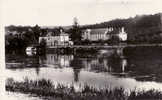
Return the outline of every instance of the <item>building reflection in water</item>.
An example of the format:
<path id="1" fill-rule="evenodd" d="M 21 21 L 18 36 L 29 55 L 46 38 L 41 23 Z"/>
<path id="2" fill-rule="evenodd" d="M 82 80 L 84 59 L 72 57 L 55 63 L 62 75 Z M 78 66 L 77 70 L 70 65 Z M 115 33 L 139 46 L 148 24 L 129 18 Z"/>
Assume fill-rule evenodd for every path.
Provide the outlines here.
<path id="1" fill-rule="evenodd" d="M 43 64 L 53 65 L 57 65 L 57 66 L 62 68 L 65 67 L 69 67 L 70 65 L 70 61 L 74 59 L 74 57 L 71 53 L 71 55 L 65 55 L 51 54 L 46 54 L 45 58 L 46 56 L 46 59 L 40 59 L 40 63 Z"/>
<path id="2" fill-rule="evenodd" d="M 84 57 L 84 58 L 79 56 L 71 55 L 46 54 L 45 56 L 39 57 L 38 56 L 39 59 L 34 58 L 30 57 L 26 58 L 23 59 L 23 64 L 25 65 L 22 69 L 20 66 L 21 70 L 13 70 L 7 69 L 8 73 L 10 73 L 11 74 L 7 76 L 9 77 L 13 77 L 18 80 L 23 80 L 23 77 L 27 77 L 30 79 L 41 79 L 43 78 L 52 80 L 54 83 L 73 84 L 74 87 L 76 91 L 79 91 L 81 87 L 84 87 L 84 85 L 87 85 L 98 88 L 102 87 L 105 88 L 110 88 L 107 86 L 111 86 L 112 88 L 117 87 L 123 87 L 127 89 L 133 89 L 137 87 L 139 89 L 143 88 L 150 89 L 153 87 L 155 88 L 161 86 L 161 75 L 162 77 L 161 72 L 162 68 L 160 66 L 162 65 L 161 60 L 162 56 L 158 54 L 156 55 L 148 55 L 152 53 L 149 53 L 144 56 L 141 54 L 137 54 L 140 52 L 135 52 L 134 54 L 125 56 L 120 52 L 120 56 L 119 54 L 114 52 L 115 53 L 110 54 L 106 54 L 109 56 L 100 56 Z M 48 67 L 48 65 L 56 66 L 60 66 L 62 68 L 54 67 Z M 40 66 L 44 66 L 44 68 L 40 68 Z M 19 59 L 22 60 L 22 58 Z"/>
<path id="3" fill-rule="evenodd" d="M 123 73 L 125 72 L 125 68 L 127 65 L 127 60 L 126 58 L 114 57 L 110 56 L 112 57 L 104 58 L 96 58 L 83 60 L 83 64 L 84 64 L 86 70 L 90 71 L 101 72 L 114 72 Z"/>
<path id="4" fill-rule="evenodd" d="M 126 59 L 122 56 L 124 55 L 120 56 L 119 55 L 115 53 L 107 57 L 104 56 L 104 57 L 101 56 L 92 58 L 88 58 L 74 57 L 76 56 L 72 54 L 68 55 L 49 54 L 46 54 L 46 56 L 40 58 L 39 60 L 40 64 L 44 64 L 51 65 L 56 67 L 56 66 L 60 68 L 65 68 L 69 67 L 73 69 L 73 72 L 74 82 L 78 82 L 79 80 L 79 74 L 81 70 L 83 70 L 95 72 L 114 72 L 123 73 L 125 72 L 125 68 L 127 65 L 127 59 Z M 39 69 L 37 69 L 37 72 L 39 72 Z"/>
<path id="5" fill-rule="evenodd" d="M 127 60 L 126 59 L 122 59 L 121 64 L 122 62 L 122 72 L 124 73 L 125 72 L 125 68 L 127 65 Z"/>
<path id="6" fill-rule="evenodd" d="M 72 55 L 66 55 L 50 54 L 46 54 L 46 56 L 41 58 L 40 56 L 40 61 L 38 61 L 42 64 L 55 65 L 59 66 L 59 68 L 65 68 L 69 67 L 72 68 L 73 72 L 73 80 L 74 78 L 73 82 L 74 82 L 73 84 L 76 91 L 78 90 L 79 91 L 81 87 L 80 88 L 79 81 L 79 75 L 81 70 L 84 66 L 85 65 L 81 62 L 83 61 L 77 58 L 74 59 L 74 55 L 70 54 Z"/>
<path id="7" fill-rule="evenodd" d="M 71 60 L 71 65 L 69 65 L 73 68 L 74 76 L 74 82 L 78 82 L 79 80 L 79 74 L 81 69 L 85 67 L 84 66 L 81 60 L 76 59 L 72 61 Z"/>
<path id="8" fill-rule="evenodd" d="M 35 57 L 37 58 L 34 58 L 33 63 L 30 65 L 35 68 L 36 73 L 39 77 L 40 70 L 40 66 L 41 68 L 39 61 L 39 57 Z"/>

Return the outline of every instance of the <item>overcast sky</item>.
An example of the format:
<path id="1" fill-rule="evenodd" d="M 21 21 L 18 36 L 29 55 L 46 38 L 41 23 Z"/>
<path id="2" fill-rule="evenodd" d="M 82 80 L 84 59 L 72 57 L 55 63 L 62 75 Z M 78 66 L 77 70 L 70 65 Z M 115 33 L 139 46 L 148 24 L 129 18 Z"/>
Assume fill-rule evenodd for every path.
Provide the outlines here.
<path id="1" fill-rule="evenodd" d="M 74 16 L 75 17 L 77 17 L 79 21 L 79 24 L 83 25 L 84 24 L 93 24 L 105 21 L 108 21 L 112 19 L 119 18 L 125 18 L 132 17 L 138 14 L 138 15 L 145 14 L 153 14 L 157 13 L 162 12 L 162 8 L 161 4 L 162 4 L 161 0 L 0 0 L 0 18 L 3 24 L 6 25 L 33 25 L 37 24 L 41 26 L 61 26 L 72 25 Z"/>

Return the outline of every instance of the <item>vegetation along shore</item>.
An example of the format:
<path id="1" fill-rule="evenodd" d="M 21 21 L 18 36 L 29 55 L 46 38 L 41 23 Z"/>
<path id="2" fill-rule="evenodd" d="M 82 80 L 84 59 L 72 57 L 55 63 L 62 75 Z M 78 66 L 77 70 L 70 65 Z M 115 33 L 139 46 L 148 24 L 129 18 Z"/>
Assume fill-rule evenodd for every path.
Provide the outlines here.
<path id="1" fill-rule="evenodd" d="M 75 91 L 74 86 L 70 86 L 70 87 L 59 84 L 57 86 L 53 85 L 51 81 L 49 80 L 44 79 L 38 80 L 32 81 L 34 80 L 25 79 L 24 81 L 20 82 L 13 80 L 15 79 L 9 78 L 6 81 L 6 89 L 7 91 L 16 92 L 26 93 L 33 94 L 39 96 L 40 96 L 49 100 L 54 100 L 52 99 L 59 100 L 92 100 L 90 99 L 97 100 L 161 100 L 162 98 L 162 91 L 154 90 L 154 89 L 147 91 L 140 91 L 135 89 L 128 92 L 127 90 L 127 92 L 122 88 L 118 88 L 111 90 L 105 89 L 107 90 L 102 90 L 98 91 L 97 89 L 92 88 L 88 86 L 86 86 L 80 91 Z"/>

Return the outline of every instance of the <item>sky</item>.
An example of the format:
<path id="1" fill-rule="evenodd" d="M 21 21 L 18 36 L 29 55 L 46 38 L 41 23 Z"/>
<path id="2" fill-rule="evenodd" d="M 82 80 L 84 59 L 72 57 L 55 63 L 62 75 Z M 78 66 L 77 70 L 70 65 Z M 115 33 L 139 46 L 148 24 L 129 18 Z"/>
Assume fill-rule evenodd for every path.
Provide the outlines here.
<path id="1" fill-rule="evenodd" d="M 89 24 L 93 24 L 102 22 L 107 21 L 118 18 L 126 18 L 133 17 L 137 15 L 149 14 L 153 14 L 157 13 L 162 12 L 162 6 L 159 4 L 162 4 L 161 0 L 0 0 L 0 20 L 5 26 L 8 25 L 22 25 L 22 26 L 26 25 L 30 25 L 32 26 L 37 24 L 41 26 L 65 26 L 72 25 L 73 23 L 73 18 L 75 17 L 77 18 L 80 25 Z"/>

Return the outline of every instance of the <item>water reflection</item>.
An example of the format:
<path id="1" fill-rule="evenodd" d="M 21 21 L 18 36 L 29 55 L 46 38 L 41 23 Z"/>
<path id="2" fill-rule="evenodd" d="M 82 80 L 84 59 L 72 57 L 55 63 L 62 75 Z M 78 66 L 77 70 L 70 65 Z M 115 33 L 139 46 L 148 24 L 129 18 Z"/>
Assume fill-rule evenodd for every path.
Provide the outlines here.
<path id="1" fill-rule="evenodd" d="M 78 82 L 79 81 L 79 77 L 81 69 L 85 68 L 86 67 L 81 59 L 77 58 L 75 60 L 71 61 L 70 67 L 73 69 L 74 77 L 74 82 Z"/>
<path id="2" fill-rule="evenodd" d="M 46 56 L 41 56 L 39 60 L 41 61 L 39 61 L 41 65 L 42 64 L 55 65 L 56 65 L 61 68 L 68 67 L 70 66 L 70 60 L 71 62 L 74 58 L 74 55 L 65 55 L 51 54 L 46 54 Z"/>
<path id="3" fill-rule="evenodd" d="M 26 53 L 28 56 L 32 56 L 36 55 L 36 51 L 31 52 L 30 50 L 30 52 L 26 52 Z"/>
<path id="4" fill-rule="evenodd" d="M 125 72 L 125 68 L 127 65 L 127 60 L 126 59 L 122 59 L 121 64 L 122 62 L 122 72 L 124 73 Z"/>
<path id="5" fill-rule="evenodd" d="M 101 57 L 87 58 L 77 57 L 74 55 L 66 55 L 50 54 L 46 54 L 46 56 L 42 57 L 40 57 L 39 62 L 41 64 L 47 65 L 53 67 L 65 68 L 66 67 L 68 68 L 69 67 L 73 69 L 75 74 L 75 72 L 80 72 L 78 71 L 82 69 L 84 70 L 98 72 L 116 72 L 121 73 L 125 71 L 125 67 L 127 66 L 127 59 L 122 57 L 122 58 L 119 56 L 115 54 L 105 58 L 106 57 Z"/>
<path id="6" fill-rule="evenodd" d="M 15 79 L 16 80 L 22 81 L 26 77 L 33 80 L 41 79 L 43 78 L 52 80 L 54 84 L 60 83 L 63 84 L 67 85 L 72 83 L 78 92 L 84 85 L 88 85 L 97 88 L 110 88 L 122 87 L 127 90 L 132 90 L 130 89 L 139 88 L 137 89 L 143 88 L 147 90 L 152 88 L 157 89 L 161 88 L 160 89 L 162 90 L 162 81 L 161 83 L 162 69 L 161 56 L 156 55 L 152 56 L 143 57 L 143 55 L 139 55 L 135 53 L 134 54 L 124 55 L 123 52 L 115 51 L 111 50 L 111 54 L 109 51 L 103 53 L 107 53 L 107 57 L 106 54 L 99 54 L 95 57 L 96 56 L 88 57 L 79 57 L 75 55 L 71 54 L 67 55 L 49 54 L 44 55 L 46 56 L 24 57 L 17 57 L 15 60 L 15 57 L 7 56 L 6 59 L 6 72 L 9 73 L 6 77 L 11 77 Z M 17 63 L 21 64 L 18 67 Z"/>
<path id="7" fill-rule="evenodd" d="M 130 71 L 131 71 L 131 75 L 136 75 L 135 79 L 141 81 L 155 81 L 162 82 L 162 48 L 160 47 L 143 47 L 139 48 L 127 48 L 126 51 L 125 56 L 126 54 L 127 58 L 128 66 L 125 68 Z"/>

